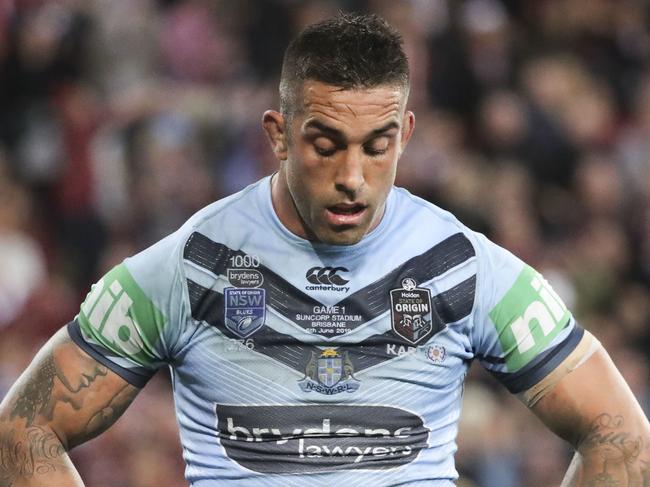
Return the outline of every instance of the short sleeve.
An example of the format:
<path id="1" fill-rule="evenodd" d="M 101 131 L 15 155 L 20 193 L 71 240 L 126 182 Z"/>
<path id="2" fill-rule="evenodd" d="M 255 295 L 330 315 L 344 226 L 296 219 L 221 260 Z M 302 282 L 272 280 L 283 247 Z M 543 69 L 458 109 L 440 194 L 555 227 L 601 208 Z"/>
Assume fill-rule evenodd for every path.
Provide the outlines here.
<path id="1" fill-rule="evenodd" d="M 574 351 L 583 338 L 584 330 L 578 326 L 569 310 L 541 274 L 501 247 L 480 236 L 478 240 L 478 288 L 472 335 L 472 344 L 476 359 L 513 393 L 520 393 L 534 386 L 548 375 Z"/>
<path id="2" fill-rule="evenodd" d="M 183 280 L 180 274 L 181 270 L 177 256 L 177 243 L 178 235 L 174 234 L 116 266 L 92 286 L 75 319 L 68 326 L 69 335 L 82 349 L 133 385 L 143 387 L 156 370 L 172 361 L 174 346 L 179 337 L 184 320 L 185 305 Z"/>

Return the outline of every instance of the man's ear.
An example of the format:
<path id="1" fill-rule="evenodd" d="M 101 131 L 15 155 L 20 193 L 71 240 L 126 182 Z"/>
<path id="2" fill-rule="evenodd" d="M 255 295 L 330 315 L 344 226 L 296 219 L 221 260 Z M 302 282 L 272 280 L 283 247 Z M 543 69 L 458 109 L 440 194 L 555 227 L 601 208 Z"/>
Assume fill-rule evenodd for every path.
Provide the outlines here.
<path id="1" fill-rule="evenodd" d="M 288 149 L 286 127 L 285 120 L 282 114 L 273 110 L 266 110 L 263 115 L 262 124 L 267 136 L 272 149 L 277 158 L 281 161 L 287 160 L 288 155 Z"/>

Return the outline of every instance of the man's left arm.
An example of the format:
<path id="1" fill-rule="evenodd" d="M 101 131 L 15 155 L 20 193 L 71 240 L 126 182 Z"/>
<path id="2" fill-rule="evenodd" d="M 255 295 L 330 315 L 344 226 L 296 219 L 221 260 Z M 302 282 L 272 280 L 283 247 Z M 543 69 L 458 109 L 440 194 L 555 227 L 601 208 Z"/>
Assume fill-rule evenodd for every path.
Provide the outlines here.
<path id="1" fill-rule="evenodd" d="M 531 409 L 550 429 L 573 445 L 576 453 L 561 487 L 604 486 L 637 487 L 650 487 L 650 424 L 632 392 L 603 347 L 598 344 L 598 349 L 582 364 L 560 379 Z"/>

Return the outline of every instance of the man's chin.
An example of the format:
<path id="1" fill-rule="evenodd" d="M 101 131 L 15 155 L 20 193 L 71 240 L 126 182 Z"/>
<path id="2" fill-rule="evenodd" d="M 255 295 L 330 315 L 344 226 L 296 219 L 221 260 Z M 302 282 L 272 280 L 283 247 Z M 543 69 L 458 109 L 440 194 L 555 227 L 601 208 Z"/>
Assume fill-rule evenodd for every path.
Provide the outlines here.
<path id="1" fill-rule="evenodd" d="M 353 245 L 361 241 L 367 233 L 367 229 L 356 226 L 348 228 L 326 229 L 320 232 L 317 237 L 320 242 L 331 245 L 339 245 L 344 246 Z"/>

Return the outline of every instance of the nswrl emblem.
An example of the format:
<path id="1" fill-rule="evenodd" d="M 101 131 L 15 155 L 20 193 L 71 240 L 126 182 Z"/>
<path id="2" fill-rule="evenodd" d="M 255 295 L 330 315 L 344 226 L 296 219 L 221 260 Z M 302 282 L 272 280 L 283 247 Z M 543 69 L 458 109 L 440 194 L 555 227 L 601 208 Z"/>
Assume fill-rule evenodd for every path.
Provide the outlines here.
<path id="1" fill-rule="evenodd" d="M 423 288 L 418 288 L 415 280 L 411 278 L 406 278 L 402 280 L 402 288 L 390 290 L 392 331 L 399 336 L 414 345 L 426 340 L 439 330 L 433 330 L 432 317 L 432 303 L 429 289 Z"/>
<path id="2" fill-rule="evenodd" d="M 344 392 L 354 392 L 359 388 L 360 382 L 353 376 L 354 370 L 353 363 L 345 352 L 341 356 L 336 349 L 328 348 L 319 353 L 313 352 L 307 364 L 304 378 L 297 383 L 304 392 L 309 392 L 313 391 L 327 395 L 332 395 Z"/>

